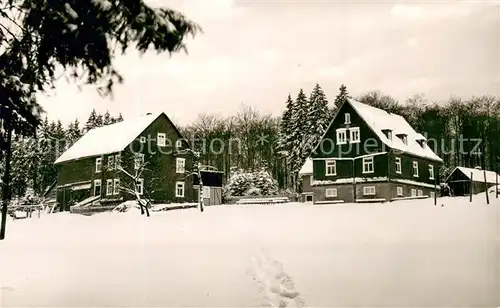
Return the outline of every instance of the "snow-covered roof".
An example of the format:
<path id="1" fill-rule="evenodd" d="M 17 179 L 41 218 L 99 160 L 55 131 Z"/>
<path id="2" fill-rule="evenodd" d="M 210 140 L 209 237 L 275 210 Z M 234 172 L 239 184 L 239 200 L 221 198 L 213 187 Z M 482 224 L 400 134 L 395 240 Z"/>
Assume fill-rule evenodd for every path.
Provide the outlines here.
<path id="1" fill-rule="evenodd" d="M 155 114 L 150 114 L 132 119 L 108 125 L 90 130 L 57 159 L 54 164 L 57 164 L 76 159 L 113 153 L 122 151 L 150 125 L 155 120 L 163 113 L 157 113 Z"/>
<path id="2" fill-rule="evenodd" d="M 459 166 L 454 169 L 451 173 L 446 180 L 447 182 L 449 178 L 457 169 L 461 172 L 470 180 L 471 176 L 471 172 L 473 177 L 473 181 L 482 182 L 484 182 L 484 170 L 480 169 L 461 167 Z M 496 184 L 496 174 L 494 171 L 490 171 L 486 170 L 486 182 L 490 184 Z M 500 180 L 500 174 L 499 176 L 499 182 Z"/>
<path id="3" fill-rule="evenodd" d="M 311 158 L 307 158 L 304 164 L 300 170 L 299 172 L 299 176 L 306 175 L 311 175 L 313 172 L 313 162 Z"/>
<path id="4" fill-rule="evenodd" d="M 389 113 L 381 109 L 367 105 L 349 98 L 348 97 L 347 101 L 367 124 L 375 132 L 382 142 L 393 149 L 397 150 L 419 157 L 431 159 L 435 161 L 442 162 L 442 159 L 435 154 L 427 145 L 422 146 L 416 141 L 424 136 L 416 132 L 402 116 L 395 114 Z M 395 136 L 399 134 L 407 134 L 407 145 L 401 139 Z M 392 130 L 392 139 L 388 139 L 387 136 L 382 131 L 387 129 Z"/>

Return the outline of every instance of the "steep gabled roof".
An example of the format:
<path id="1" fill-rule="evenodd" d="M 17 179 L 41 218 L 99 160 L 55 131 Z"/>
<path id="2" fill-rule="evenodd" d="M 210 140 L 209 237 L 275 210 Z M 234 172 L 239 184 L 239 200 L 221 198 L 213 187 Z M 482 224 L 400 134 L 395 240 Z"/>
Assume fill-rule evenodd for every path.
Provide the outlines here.
<path id="1" fill-rule="evenodd" d="M 108 125 L 90 130 L 66 151 L 54 162 L 57 164 L 76 159 L 114 153 L 122 151 L 136 138 L 153 122 L 164 113 L 158 113 L 154 114 L 150 114 L 132 119 Z"/>
<path id="2" fill-rule="evenodd" d="M 415 131 L 405 119 L 400 115 L 389 113 L 381 109 L 373 107 L 351 99 L 347 99 L 347 101 L 354 109 L 385 145 L 393 149 L 419 157 L 430 159 L 435 161 L 442 162 L 442 159 L 438 156 L 426 145 L 423 147 L 416 141 L 423 136 Z M 407 144 L 403 143 L 403 141 L 396 136 L 398 134 L 407 134 Z M 383 131 L 388 129 L 392 131 L 392 138 L 389 140 Z"/>
<path id="3" fill-rule="evenodd" d="M 299 176 L 306 175 L 311 175 L 313 172 L 313 162 L 311 158 L 307 158 L 304 164 L 300 170 L 299 172 Z"/>
<path id="4" fill-rule="evenodd" d="M 448 177 L 445 182 L 449 181 L 448 180 L 457 170 L 461 172 L 470 180 L 471 178 L 471 172 L 472 174 L 472 180 L 475 182 L 484 182 L 485 178 L 484 177 L 484 170 L 480 169 L 471 168 L 463 167 L 458 166 L 452 171 Z M 496 184 L 496 178 L 497 174 L 493 171 L 490 171 L 486 170 L 486 182 L 489 184 Z M 499 182 L 500 180 L 500 174 L 499 176 Z"/>

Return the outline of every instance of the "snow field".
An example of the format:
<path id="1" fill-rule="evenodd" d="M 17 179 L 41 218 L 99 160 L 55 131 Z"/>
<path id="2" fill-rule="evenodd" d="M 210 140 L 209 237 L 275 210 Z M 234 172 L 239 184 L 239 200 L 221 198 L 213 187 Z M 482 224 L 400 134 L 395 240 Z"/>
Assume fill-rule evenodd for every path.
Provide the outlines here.
<path id="1" fill-rule="evenodd" d="M 61 213 L 31 219 L 8 221 L 6 241 L 0 242 L 0 304 L 4 306 L 88 306 L 237 307 L 319 307 L 378 306 L 395 307 L 498 306 L 500 262 L 499 243 L 499 200 L 492 198 L 487 206 L 484 199 L 477 196 L 471 204 L 467 198 L 440 198 L 436 207 L 430 199 L 401 201 L 382 204 L 350 204 L 314 206 L 296 203 L 264 206 L 242 205 L 209 207 L 202 213 L 195 209 L 151 213 L 150 219 L 140 215 L 137 211 L 98 214 L 90 217 Z"/>

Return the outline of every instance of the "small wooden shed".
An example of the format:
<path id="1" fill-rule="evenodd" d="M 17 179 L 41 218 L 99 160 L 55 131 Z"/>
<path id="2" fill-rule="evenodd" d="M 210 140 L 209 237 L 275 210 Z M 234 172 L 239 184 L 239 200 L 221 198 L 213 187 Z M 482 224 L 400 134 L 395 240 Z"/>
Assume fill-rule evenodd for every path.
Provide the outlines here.
<path id="1" fill-rule="evenodd" d="M 300 198 L 300 202 L 313 202 L 313 192 L 311 184 L 313 175 L 313 163 L 311 158 L 308 158 L 300 170 L 299 173 L 300 189 L 299 187 Z"/>
<path id="2" fill-rule="evenodd" d="M 496 185 L 498 180 L 500 182 L 500 176 L 496 173 L 492 171 L 484 170 L 478 167 L 474 168 L 460 167 L 460 166 L 455 168 L 445 181 L 449 186 L 451 190 L 452 196 L 462 196 L 469 195 L 471 191 L 471 175 L 472 177 L 472 194 L 480 193 Z"/>
<path id="3" fill-rule="evenodd" d="M 211 171 L 208 170 L 204 171 L 200 171 L 202 182 L 203 189 L 202 193 L 203 197 L 203 202 L 204 206 L 217 205 L 222 204 L 222 184 L 223 172 L 219 171 Z M 198 190 L 198 197 L 200 193 L 199 186 L 199 181 L 198 176 L 195 176 L 193 180 L 193 185 L 194 189 Z"/>

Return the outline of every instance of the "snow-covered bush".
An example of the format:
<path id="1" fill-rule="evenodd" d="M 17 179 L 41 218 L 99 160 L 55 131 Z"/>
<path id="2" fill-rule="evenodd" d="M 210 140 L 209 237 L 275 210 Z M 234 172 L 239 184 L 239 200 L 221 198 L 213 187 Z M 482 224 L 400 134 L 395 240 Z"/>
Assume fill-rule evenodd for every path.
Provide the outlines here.
<path id="1" fill-rule="evenodd" d="M 278 186 L 277 182 L 265 169 L 253 172 L 246 172 L 242 170 L 233 170 L 232 174 L 224 190 L 226 196 L 242 196 L 275 195 L 277 192 Z"/>
<path id="2" fill-rule="evenodd" d="M 228 196 L 244 196 L 246 192 L 251 186 L 251 180 L 248 173 L 246 173 L 239 169 L 237 170 L 232 170 L 231 175 L 226 186 L 226 192 Z"/>
<path id="3" fill-rule="evenodd" d="M 262 195 L 262 191 L 257 187 L 254 186 L 252 187 L 246 191 L 245 196 L 258 196 Z"/>

